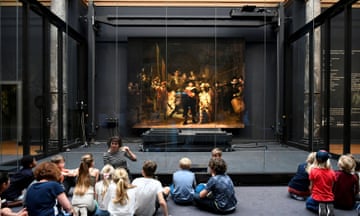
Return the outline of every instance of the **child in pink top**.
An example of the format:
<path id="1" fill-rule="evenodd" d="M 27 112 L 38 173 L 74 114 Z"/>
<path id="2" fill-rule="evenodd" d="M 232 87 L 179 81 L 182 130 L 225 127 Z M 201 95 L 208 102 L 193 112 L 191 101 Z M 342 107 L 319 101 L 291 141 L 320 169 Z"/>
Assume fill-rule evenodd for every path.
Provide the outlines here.
<path id="1" fill-rule="evenodd" d="M 321 150 L 316 153 L 316 160 L 314 166 L 311 170 L 309 175 L 311 195 L 306 201 L 306 208 L 310 210 L 315 212 L 319 212 L 319 216 L 328 216 L 326 215 L 334 216 L 334 206 L 333 208 L 334 195 L 332 190 L 336 178 L 335 173 L 332 169 L 329 159 L 329 153 L 323 150 Z"/>

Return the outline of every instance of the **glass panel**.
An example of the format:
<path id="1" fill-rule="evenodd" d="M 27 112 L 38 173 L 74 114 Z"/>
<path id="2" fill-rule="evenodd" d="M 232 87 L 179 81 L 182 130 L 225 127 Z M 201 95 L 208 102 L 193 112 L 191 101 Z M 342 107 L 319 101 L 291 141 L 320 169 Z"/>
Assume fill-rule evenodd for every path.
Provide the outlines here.
<path id="1" fill-rule="evenodd" d="M 42 22 L 42 18 L 30 10 L 28 23 L 29 27 L 28 44 L 28 68 L 22 71 L 27 74 L 28 78 L 29 88 L 25 97 L 28 97 L 29 106 L 27 112 L 30 123 L 30 154 L 35 155 L 41 152 L 42 144 L 42 120 L 43 112 L 42 108 L 43 86 L 44 85 L 43 78 L 43 59 L 44 49 L 42 41 L 43 41 L 42 32 L 43 27 Z"/>
<path id="2" fill-rule="evenodd" d="M 144 8 L 96 8 L 98 17 L 108 14 L 114 14 L 124 25 L 112 26 L 101 23 L 96 43 L 96 73 L 100 75 L 96 79 L 96 106 L 99 129 L 96 138 L 101 142 L 113 135 L 122 135 L 124 144 L 138 149 L 131 141 L 142 143 L 140 150 L 149 151 L 149 155 L 155 155 L 159 151 L 164 158 L 180 157 L 198 151 L 205 152 L 193 162 L 206 168 L 211 148 L 225 146 L 224 151 L 236 150 L 228 154 L 245 154 L 245 149 L 257 150 L 254 154 L 257 160 L 252 167 L 241 167 L 247 172 L 272 169 L 271 161 L 275 156 L 267 152 L 267 148 L 278 146 L 276 128 L 276 90 L 274 86 L 277 81 L 276 54 L 276 32 L 271 24 L 247 27 L 232 27 L 222 24 L 222 20 L 216 18 L 229 16 L 229 8 L 154 8 L 142 10 Z M 132 22 L 132 28 L 126 25 L 127 17 L 153 17 L 156 15 L 151 24 L 141 27 Z M 173 22 L 180 16 L 193 17 L 195 22 L 206 23 L 201 27 L 186 25 L 179 27 Z M 187 92 L 191 95 L 191 89 L 196 89 L 197 92 L 193 111 L 189 103 Z M 195 17 L 199 15 L 210 18 L 200 22 Z M 245 24 L 256 25 L 257 21 L 244 21 Z M 193 81 L 193 87 L 186 86 Z M 169 165 L 177 169 L 177 164 Z M 223 144 L 229 140 L 229 145 Z M 187 108 L 187 115 L 183 114 Z"/>
<path id="3" fill-rule="evenodd" d="M 353 5 L 352 14 L 352 60 L 351 58 L 352 64 L 351 70 L 352 72 L 352 112 L 351 119 L 352 117 L 351 132 L 351 136 L 352 136 L 350 152 L 352 154 L 360 154 L 360 99 L 359 101 L 360 95 L 360 60 L 359 62 L 360 56 L 360 41 L 356 39 L 360 34 L 359 22 L 360 18 L 360 12 L 359 8 L 355 8 Z"/>
<path id="4" fill-rule="evenodd" d="M 305 107 L 304 103 L 306 95 L 305 94 L 305 73 L 304 75 L 305 68 L 305 64 L 304 60 L 306 55 L 306 40 L 304 36 L 302 38 L 293 43 L 291 47 L 292 51 L 291 68 L 291 74 L 292 78 L 290 86 L 292 86 L 293 91 L 289 98 L 290 100 L 289 102 L 291 107 L 293 108 L 289 128 L 291 129 L 291 133 L 289 135 L 289 139 L 295 142 L 304 143 L 305 133 L 305 127 L 308 128 L 308 127 L 303 120 L 308 119 L 307 112 L 305 112 Z"/>
<path id="5" fill-rule="evenodd" d="M 1 106 L 0 127 L 0 163 L 5 163 L 16 160 L 22 156 L 22 148 L 21 144 L 22 130 L 21 126 L 22 116 L 22 94 L 21 71 L 21 49 L 19 48 L 21 43 L 21 25 L 19 24 L 21 21 L 21 4 L 10 6 L 2 6 L 0 2 L 0 74 L 0 87 L 1 95 L 0 102 Z"/>
<path id="6" fill-rule="evenodd" d="M 29 11 L 27 25 L 22 25 L 22 7 L 20 3 L 4 7 L 0 4 L 0 24 L 1 59 L 0 64 L 1 74 L 0 78 L 1 98 L 1 110 L 0 163 L 9 162 L 22 157 L 23 149 L 33 155 L 37 155 L 46 151 L 46 153 L 58 151 L 58 124 L 57 113 L 49 116 L 49 107 L 55 108 L 56 113 L 62 105 L 65 113 L 60 119 L 63 127 L 59 130 L 63 131 L 64 143 L 60 143 L 65 146 L 70 143 L 75 143 L 82 139 L 82 132 L 85 127 L 81 127 L 81 120 L 86 121 L 86 114 L 82 120 L 78 107 L 79 87 L 79 59 L 81 55 L 78 51 L 79 43 L 64 34 L 63 43 L 62 58 L 68 62 L 53 66 L 58 61 L 57 54 L 57 48 L 60 37 L 57 36 L 57 27 L 52 26 L 55 34 L 51 35 L 49 26 L 44 26 L 49 17 L 44 18 L 37 13 Z M 62 104 L 58 104 L 58 90 L 53 88 L 49 91 L 50 85 L 57 84 L 57 70 L 59 65 L 63 66 L 62 89 L 64 99 Z M 29 125 L 27 129 L 30 135 L 26 141 L 30 145 L 22 145 L 23 131 L 23 110 L 24 108 Z M 28 85 L 28 89 L 23 89 L 23 77 L 26 72 Z M 25 57 L 27 61 L 23 63 L 23 44 L 27 48 Z M 23 27 L 27 27 L 28 33 L 25 43 L 23 39 L 26 35 Z M 52 135 L 49 139 L 56 142 L 48 142 L 50 131 Z M 21 68 L 27 62 L 26 69 Z M 82 77 L 84 77 L 84 66 L 82 70 Z M 50 55 L 50 50 L 56 55 Z M 82 62 L 86 58 L 82 57 Z M 85 78 L 82 82 L 86 82 Z"/>
<path id="7" fill-rule="evenodd" d="M 330 127 L 330 144 L 329 148 L 332 153 L 342 154 L 343 150 L 343 138 L 344 106 L 344 57 L 344 28 L 343 24 L 344 20 L 344 14 L 342 13 L 335 17 L 331 19 L 331 59 L 330 92 L 330 121 L 329 119 Z"/>
<path id="8" fill-rule="evenodd" d="M 87 118 L 87 103 L 84 98 L 79 98 L 79 91 L 78 87 L 79 81 L 78 79 L 80 71 L 78 69 L 79 60 L 78 58 L 79 54 L 77 49 L 78 47 L 78 43 L 70 37 L 65 36 L 65 56 L 67 64 L 66 63 L 65 74 L 66 74 L 64 80 L 66 81 L 64 85 L 64 101 L 65 105 L 64 126 L 67 132 L 66 137 L 65 145 L 80 141 L 83 143 L 87 141 L 86 139 L 86 135 L 88 128 L 86 128 Z"/>

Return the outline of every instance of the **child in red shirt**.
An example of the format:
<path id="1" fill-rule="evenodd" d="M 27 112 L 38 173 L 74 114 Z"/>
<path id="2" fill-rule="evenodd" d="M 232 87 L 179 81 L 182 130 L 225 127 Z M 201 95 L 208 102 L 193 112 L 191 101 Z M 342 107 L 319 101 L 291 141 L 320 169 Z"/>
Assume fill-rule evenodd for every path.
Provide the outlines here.
<path id="1" fill-rule="evenodd" d="M 309 175 L 311 195 L 306 201 L 306 208 L 310 210 L 315 212 L 319 212 L 319 216 L 328 216 L 326 215 L 334 216 L 334 205 L 333 207 L 334 195 L 332 189 L 336 178 L 335 173 L 332 169 L 329 159 L 330 156 L 329 153 L 323 150 L 321 150 L 316 153 L 316 160 L 314 166 L 311 170 Z"/>

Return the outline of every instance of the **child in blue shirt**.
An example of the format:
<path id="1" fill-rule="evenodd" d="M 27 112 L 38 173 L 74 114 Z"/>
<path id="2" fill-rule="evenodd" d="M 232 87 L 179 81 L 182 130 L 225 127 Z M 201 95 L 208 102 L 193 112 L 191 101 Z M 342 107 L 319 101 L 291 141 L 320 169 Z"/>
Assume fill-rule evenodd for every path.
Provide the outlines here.
<path id="1" fill-rule="evenodd" d="M 196 185 L 195 174 L 192 172 L 190 170 L 192 162 L 189 158 L 184 157 L 180 159 L 179 164 L 180 170 L 176 171 L 173 175 L 173 184 L 169 187 L 165 187 L 164 191 L 165 191 L 166 194 L 168 190 L 169 191 L 171 195 L 171 197 L 176 204 L 192 204 L 193 199 L 194 189 Z"/>
<path id="2" fill-rule="evenodd" d="M 221 158 L 211 158 L 209 162 L 209 166 L 211 174 L 210 178 L 203 189 L 199 193 L 195 193 L 194 200 L 197 206 L 202 209 L 219 214 L 226 214 L 235 211 L 237 203 L 237 200 L 235 196 L 234 186 L 232 181 L 230 177 L 226 174 L 227 166 L 225 161 Z"/>

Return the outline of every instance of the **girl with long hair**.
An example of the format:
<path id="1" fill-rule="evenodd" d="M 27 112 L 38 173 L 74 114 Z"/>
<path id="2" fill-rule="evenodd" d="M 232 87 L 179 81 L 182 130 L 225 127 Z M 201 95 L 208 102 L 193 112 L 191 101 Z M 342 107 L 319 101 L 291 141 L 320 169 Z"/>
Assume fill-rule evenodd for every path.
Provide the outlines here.
<path id="1" fill-rule="evenodd" d="M 72 204 L 76 212 L 77 212 L 82 216 L 89 214 L 93 214 L 96 209 L 95 194 L 94 186 L 96 177 L 90 175 L 90 168 L 93 167 L 93 159 L 91 154 L 86 154 L 82 157 L 78 172 L 77 182 L 75 186 L 72 200 Z"/>
<path id="2" fill-rule="evenodd" d="M 113 184 L 110 185 L 108 193 L 110 200 L 108 210 L 112 216 L 129 215 L 134 215 L 135 209 L 135 197 L 136 187 L 137 186 L 130 184 L 128 175 L 127 171 L 123 168 L 119 168 L 114 171 L 113 176 Z"/>
<path id="3" fill-rule="evenodd" d="M 95 199 L 98 203 L 98 207 L 96 211 L 95 216 L 108 216 L 110 215 L 108 211 L 107 212 L 108 204 L 109 203 L 105 203 L 104 200 L 105 195 L 107 192 L 109 187 L 112 180 L 112 175 L 114 171 L 114 168 L 109 163 L 102 168 L 101 172 L 102 180 L 101 180 L 95 184 Z"/>

